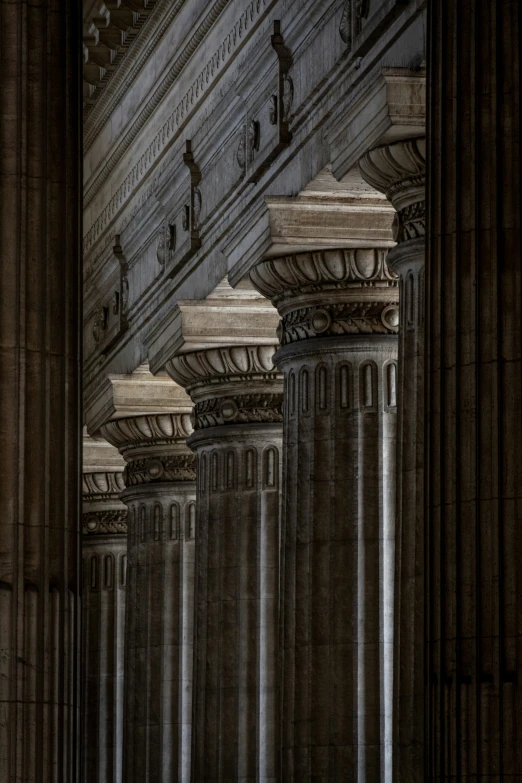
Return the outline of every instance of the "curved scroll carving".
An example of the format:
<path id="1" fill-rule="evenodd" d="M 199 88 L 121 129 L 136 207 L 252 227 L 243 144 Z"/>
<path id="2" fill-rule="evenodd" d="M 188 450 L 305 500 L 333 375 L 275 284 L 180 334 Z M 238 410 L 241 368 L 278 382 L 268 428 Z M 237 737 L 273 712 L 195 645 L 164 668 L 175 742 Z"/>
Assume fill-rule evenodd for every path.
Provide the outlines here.
<path id="1" fill-rule="evenodd" d="M 125 483 L 127 487 L 143 484 L 159 482 L 188 481 L 196 481 L 196 457 L 192 454 L 185 455 L 153 456 L 147 458 L 130 461 L 124 471 Z"/>
<path id="2" fill-rule="evenodd" d="M 358 302 L 342 303 L 319 308 L 304 308 L 292 311 L 283 317 L 279 330 L 281 345 L 285 345 L 301 340 L 318 337 L 326 337 L 351 334 L 397 334 L 399 326 L 399 316 L 398 301 L 392 303 L 370 302 Z"/>

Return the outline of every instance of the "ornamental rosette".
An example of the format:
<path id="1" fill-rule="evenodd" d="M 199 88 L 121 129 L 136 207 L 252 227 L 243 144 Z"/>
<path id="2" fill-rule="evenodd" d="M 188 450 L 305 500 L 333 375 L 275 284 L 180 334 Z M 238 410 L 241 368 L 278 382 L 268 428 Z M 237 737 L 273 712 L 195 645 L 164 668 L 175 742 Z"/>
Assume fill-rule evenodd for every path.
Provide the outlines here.
<path id="1" fill-rule="evenodd" d="M 82 533 L 89 536 L 94 535 L 127 534 L 127 525 L 127 517 L 128 513 L 126 509 L 121 510 L 91 511 L 83 514 L 82 523 Z"/>

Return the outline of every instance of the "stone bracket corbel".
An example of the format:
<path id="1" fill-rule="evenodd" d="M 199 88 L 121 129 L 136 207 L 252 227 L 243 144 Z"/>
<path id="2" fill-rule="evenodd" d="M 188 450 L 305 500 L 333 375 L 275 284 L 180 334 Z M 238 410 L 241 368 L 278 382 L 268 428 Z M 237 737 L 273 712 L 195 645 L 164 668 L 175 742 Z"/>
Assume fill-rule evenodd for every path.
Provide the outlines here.
<path id="1" fill-rule="evenodd" d="M 200 187 L 202 178 L 201 171 L 193 155 L 191 140 L 186 140 L 183 161 L 188 170 L 189 177 L 188 188 L 188 196 L 182 205 L 175 218 L 168 223 L 168 257 L 166 271 L 168 277 L 173 277 L 186 262 L 201 247 L 200 226 L 200 217 L 202 205 L 202 197 Z"/>
<path id="2" fill-rule="evenodd" d="M 119 278 L 118 285 L 107 300 L 96 309 L 94 320 L 93 335 L 98 348 L 102 354 L 106 354 L 128 329 L 128 300 L 129 296 L 128 267 L 127 261 L 120 243 L 120 235 L 116 235 L 112 253 L 119 261 Z"/>
<path id="3" fill-rule="evenodd" d="M 276 20 L 273 26 L 273 33 L 271 37 L 271 45 L 277 56 L 277 78 L 260 93 L 248 110 L 245 123 L 242 128 L 237 155 L 238 163 L 244 171 L 246 183 L 257 183 L 279 154 L 291 141 L 290 121 L 294 91 L 294 85 L 289 72 L 293 63 L 292 53 L 285 43 L 282 35 L 280 22 Z"/>

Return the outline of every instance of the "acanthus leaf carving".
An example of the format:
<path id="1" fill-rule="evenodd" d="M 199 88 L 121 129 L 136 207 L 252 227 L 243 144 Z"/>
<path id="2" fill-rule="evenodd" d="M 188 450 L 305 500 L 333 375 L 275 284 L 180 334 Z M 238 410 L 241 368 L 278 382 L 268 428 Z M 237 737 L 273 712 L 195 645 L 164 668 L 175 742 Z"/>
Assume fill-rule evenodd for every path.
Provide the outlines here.
<path id="1" fill-rule="evenodd" d="M 383 302 L 348 302 L 331 305 L 319 308 L 310 307 L 293 310 L 282 318 L 281 325 L 279 332 L 281 345 L 285 345 L 302 340 L 320 337 L 328 337 L 352 334 L 397 334 L 399 325 L 398 299 L 395 303 Z"/>
<path id="2" fill-rule="evenodd" d="M 260 394 L 238 395 L 221 399 L 215 398 L 196 403 L 194 410 L 195 429 L 202 429 L 214 426 L 248 423 L 279 423 L 283 421 L 283 395 L 274 393 L 258 393 Z"/>
<path id="3" fill-rule="evenodd" d="M 192 454 L 181 454 L 183 455 L 154 456 L 130 461 L 124 471 L 125 483 L 127 487 L 158 482 L 187 481 L 196 481 L 196 457 Z"/>

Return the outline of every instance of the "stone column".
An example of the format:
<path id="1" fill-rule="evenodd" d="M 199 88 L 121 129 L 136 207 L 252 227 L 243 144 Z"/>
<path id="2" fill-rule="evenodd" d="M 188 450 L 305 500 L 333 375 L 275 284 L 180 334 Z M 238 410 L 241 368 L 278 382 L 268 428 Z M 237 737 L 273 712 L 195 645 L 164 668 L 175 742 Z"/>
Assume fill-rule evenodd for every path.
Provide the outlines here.
<path id="1" fill-rule="evenodd" d="M 251 272 L 252 283 L 276 305 L 282 318 L 279 331 L 281 346 L 274 359 L 285 375 L 284 478 L 281 597 L 282 713 L 282 779 L 286 783 L 319 780 L 390 781 L 393 609 L 393 588 L 397 342 L 399 292 L 396 278 L 385 266 L 385 250 L 351 249 L 298 254 L 264 262 Z"/>
<path id="2" fill-rule="evenodd" d="M 124 461 L 116 450 L 102 439 L 93 439 L 84 433 L 83 444 L 83 513 L 82 538 L 83 572 L 82 631 L 83 636 L 82 677 L 83 730 L 82 735 L 82 767 L 83 779 L 92 783 L 122 783 L 123 699 L 125 593 L 127 558 L 127 509 L 118 496 L 124 488 L 123 473 Z"/>
<path id="3" fill-rule="evenodd" d="M 427 598 L 427 696 L 425 710 L 428 724 L 425 780 L 522 781 L 522 569 L 522 414 L 522 313 L 520 155 L 520 83 L 522 6 L 508 0 L 444 3 L 436 0 L 429 4 L 430 80 L 427 169 L 429 229 L 427 244 L 427 360 L 426 375 L 427 463 L 426 569 L 429 576 Z"/>
<path id="4" fill-rule="evenodd" d="M 4 2 L 0 2 L 0 277 L 0 598 L 0 779 L 7 781 L 77 781 L 79 770 L 78 702 L 79 628 L 80 394 L 80 281 L 79 206 L 80 202 L 79 25 L 77 4 L 62 0 Z"/>
<path id="5" fill-rule="evenodd" d="M 395 581 L 394 684 L 393 714 L 394 780 L 410 783 L 424 783 L 423 753 L 425 728 L 423 719 L 424 689 L 425 576 L 424 559 L 424 436 L 425 415 L 424 394 L 424 321 L 425 211 L 425 138 L 418 138 L 379 147 L 369 151 L 360 162 L 359 167 L 362 175 L 367 182 L 386 195 L 397 211 L 393 233 L 398 245 L 388 252 L 387 264 L 400 277 L 401 314 L 399 336 L 397 471 L 398 476 Z"/>
<path id="6" fill-rule="evenodd" d="M 128 507 L 128 556 L 125 643 L 125 714 L 123 780 L 127 783 L 190 783 L 190 742 L 192 702 L 193 602 L 195 523 L 195 458 L 186 445 L 186 439 L 192 431 L 190 420 L 190 401 L 186 397 L 186 404 L 176 413 L 115 419 L 102 427 L 103 436 L 119 449 L 127 463 L 124 474 L 126 488 L 120 497 Z"/>
<path id="7" fill-rule="evenodd" d="M 175 357 L 167 365 L 168 373 L 189 392 L 194 403 L 195 432 L 188 441 L 198 458 L 196 605 L 194 697 L 193 783 L 216 781 L 279 781 L 277 690 L 277 657 L 280 495 L 282 460 L 282 376 L 273 369 L 274 345 L 239 345 L 192 352 Z"/>

